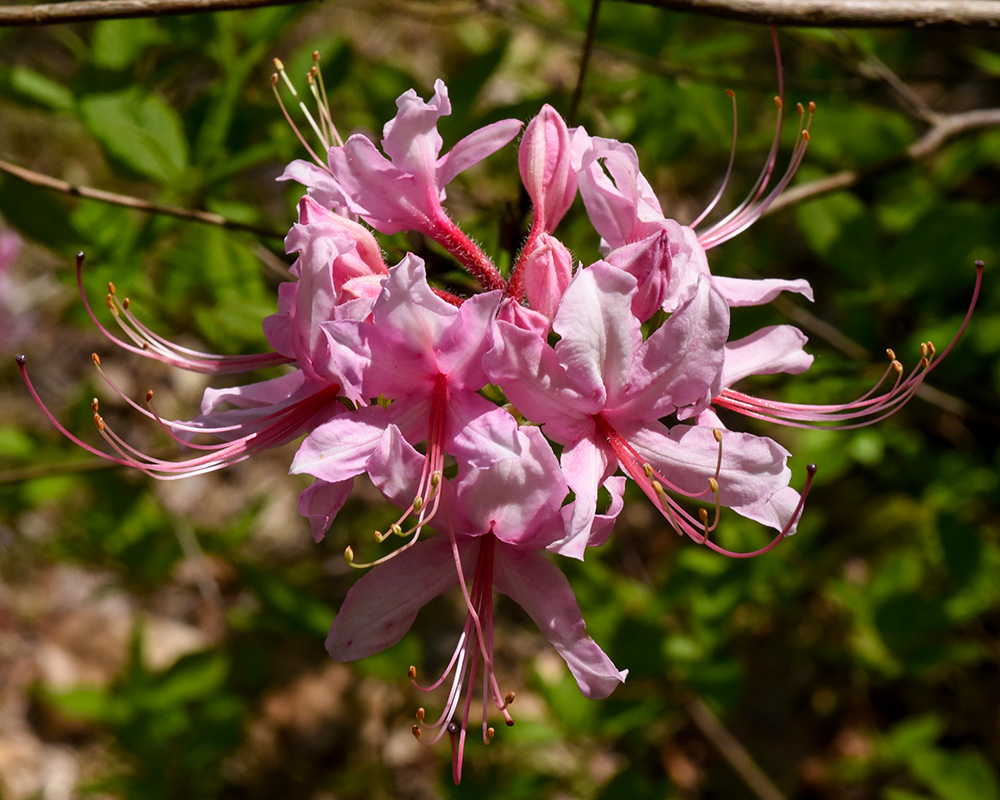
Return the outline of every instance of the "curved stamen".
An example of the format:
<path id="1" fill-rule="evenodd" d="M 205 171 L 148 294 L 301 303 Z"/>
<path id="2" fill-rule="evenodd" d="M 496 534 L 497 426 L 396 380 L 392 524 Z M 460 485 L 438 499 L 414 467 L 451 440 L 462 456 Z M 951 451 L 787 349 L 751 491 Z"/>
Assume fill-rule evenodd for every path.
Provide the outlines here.
<path id="1" fill-rule="evenodd" d="M 713 404 L 755 418 L 791 427 L 802 428 L 822 427 L 837 430 L 849 430 L 874 424 L 894 414 L 914 396 L 930 372 L 947 356 L 960 340 L 970 321 L 980 294 L 984 264 L 977 260 L 975 286 L 967 311 L 957 332 L 946 348 L 938 355 L 931 341 L 921 344 L 921 359 L 904 380 L 902 366 L 891 349 L 886 352 L 892 361 L 883 376 L 867 393 L 848 403 L 823 405 L 786 403 L 762 399 L 727 388 L 713 400 Z M 877 395 L 875 393 L 893 370 L 897 378 L 889 390 Z"/>
<path id="2" fill-rule="evenodd" d="M 119 303 L 114 285 L 109 283 L 108 304 L 118 325 L 135 344 L 130 344 L 115 336 L 99 321 L 90 304 L 83 286 L 82 274 L 85 255 L 81 252 L 76 255 L 76 274 L 78 289 L 85 310 L 95 327 L 108 339 L 127 351 L 193 372 L 208 374 L 228 374 L 293 363 L 292 359 L 275 352 L 269 353 L 234 356 L 206 353 L 177 345 L 156 334 L 140 322 L 129 309 L 128 299 Z"/>

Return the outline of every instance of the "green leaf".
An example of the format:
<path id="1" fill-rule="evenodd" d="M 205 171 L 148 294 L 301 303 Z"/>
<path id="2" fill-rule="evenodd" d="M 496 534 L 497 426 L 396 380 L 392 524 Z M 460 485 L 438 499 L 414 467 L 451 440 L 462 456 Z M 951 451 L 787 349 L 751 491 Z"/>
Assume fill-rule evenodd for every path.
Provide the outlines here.
<path id="1" fill-rule="evenodd" d="M 123 91 L 90 95 L 81 99 L 79 104 L 82 117 L 89 130 L 101 143 L 110 155 L 140 176 L 167 182 L 175 181 L 189 164 L 188 145 L 181 120 L 177 112 L 158 96 L 143 94 L 134 88 Z"/>
<path id="2" fill-rule="evenodd" d="M 116 19 L 100 21 L 95 25 L 91 42 L 93 63 L 101 67 L 113 70 L 119 70 L 133 63 L 150 44 L 161 43 L 167 41 L 166 33 L 151 19 L 139 18 L 137 19 Z"/>
<path id="3" fill-rule="evenodd" d="M 1000 800 L 1000 784 L 995 771 L 982 755 L 973 751 L 954 753 L 935 751 L 913 761 L 911 765 L 914 774 L 936 793 L 943 800 Z"/>
<path id="4" fill-rule="evenodd" d="M 27 99 L 56 111 L 70 111 L 74 106 L 74 97 L 71 91 L 61 84 L 27 67 L 14 66 L 9 73 L 10 86 L 13 90 Z"/>

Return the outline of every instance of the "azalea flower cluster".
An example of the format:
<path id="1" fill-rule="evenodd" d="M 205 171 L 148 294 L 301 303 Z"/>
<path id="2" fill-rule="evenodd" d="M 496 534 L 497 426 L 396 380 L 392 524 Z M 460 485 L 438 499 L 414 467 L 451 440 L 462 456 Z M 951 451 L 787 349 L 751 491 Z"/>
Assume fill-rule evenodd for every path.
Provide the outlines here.
<path id="1" fill-rule="evenodd" d="M 94 400 L 95 423 L 113 451 L 108 455 L 53 424 L 88 450 L 166 481 L 218 469 L 305 434 L 290 470 L 314 478 L 297 503 L 318 542 L 325 536 L 360 476 L 366 476 L 399 511 L 398 520 L 375 537 L 402 541 L 373 562 L 349 593 L 330 631 L 326 649 L 337 660 L 361 659 L 399 641 L 427 601 L 456 586 L 468 610 L 452 659 L 441 676 L 421 689 L 449 686 L 440 715 L 418 711 L 413 733 L 425 743 L 449 736 L 458 782 L 474 696 L 482 703 L 482 739 L 491 741 L 490 706 L 510 725 L 513 692 L 505 692 L 495 672 L 494 591 L 508 595 L 524 609 L 564 659 L 584 696 L 607 697 L 627 676 L 587 634 L 578 602 L 550 554 L 580 559 L 610 536 L 631 479 L 663 515 L 664 527 L 723 554 L 737 556 L 712 540 L 724 508 L 774 529 L 770 548 L 795 531 L 814 467 L 801 492 L 790 485 L 789 452 L 770 438 L 727 429 L 715 411 L 720 408 L 789 425 L 852 427 L 882 419 L 908 400 L 937 361 L 929 342 L 909 375 L 892 354 L 882 381 L 864 396 L 844 405 L 804 406 L 759 399 L 733 388 L 748 375 L 804 372 L 812 362 L 800 330 L 780 324 L 732 341 L 729 333 L 733 309 L 767 303 L 784 291 L 813 297 L 803 280 L 742 280 L 712 275 L 705 252 L 748 228 L 787 185 L 806 148 L 812 111 L 800 108 L 799 135 L 788 168 L 771 189 L 781 124 L 781 102 L 773 149 L 748 199 L 710 228 L 683 225 L 665 216 L 630 145 L 572 128 L 548 105 L 526 124 L 508 119 L 479 128 L 444 153 L 437 122 L 451 111 L 446 85 L 438 80 L 430 101 L 406 91 L 379 144 L 359 133 L 341 142 L 325 104 L 311 121 L 324 144 L 325 157 L 293 162 L 281 177 L 307 187 L 285 245 L 296 260 L 278 295 L 278 311 L 262 323 L 272 352 L 225 358 L 176 346 L 148 329 L 110 286 L 107 303 L 126 338 L 114 337 L 90 311 L 95 324 L 126 350 L 184 369 L 217 375 L 287 365 L 281 377 L 205 393 L 200 414 L 192 420 L 162 420 L 152 403 L 126 400 L 195 454 L 183 461 L 168 461 L 138 451 L 106 425 Z M 517 167 L 533 208 L 531 229 L 507 274 L 448 216 L 447 186 L 458 174 L 511 144 L 519 134 Z M 375 233 L 419 232 L 473 277 L 481 290 L 463 298 L 434 280 L 422 258 L 410 253 L 387 265 Z M 555 232 L 578 195 L 601 243 L 578 263 Z"/>

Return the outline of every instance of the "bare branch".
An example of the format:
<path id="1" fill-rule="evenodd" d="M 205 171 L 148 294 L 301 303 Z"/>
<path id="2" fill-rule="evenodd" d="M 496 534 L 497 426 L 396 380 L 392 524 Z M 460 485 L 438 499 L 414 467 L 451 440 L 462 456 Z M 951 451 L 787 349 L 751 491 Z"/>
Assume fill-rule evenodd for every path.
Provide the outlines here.
<path id="1" fill-rule="evenodd" d="M 866 179 L 906 164 L 927 158 L 952 139 L 979 129 L 1000 126 L 1000 108 L 975 110 L 951 115 L 939 115 L 937 124 L 933 126 L 918 140 L 909 146 L 905 152 L 893 158 L 857 170 L 845 170 L 789 189 L 782 193 L 768 209 L 768 214 L 798 203 L 836 191 L 849 188 Z"/>
<path id="2" fill-rule="evenodd" d="M 568 125 L 575 126 L 580 102 L 582 98 L 583 86 L 590 58 L 594 45 L 600 4 L 600 0 L 591 0 L 591 6 L 585 38 L 581 54 L 577 81 L 572 95 L 568 117 Z"/>
<path id="3" fill-rule="evenodd" d="M 233 230 L 247 231 L 268 238 L 283 238 L 283 233 L 230 219 L 215 213 L 157 204 L 138 198 L 74 184 L 10 163 L 0 159 L 0 170 L 32 185 L 52 190 L 69 195 L 94 200 L 105 203 L 135 209 L 149 213 L 159 214 Z"/>
<path id="4" fill-rule="evenodd" d="M 883 0 L 623 0 L 629 2 L 684 12 L 729 18 L 757 24 L 809 27 L 938 27 L 1000 28 L 1000 4 L 994 0 L 909 0 L 905 2 L 887 2 Z"/>
<path id="5" fill-rule="evenodd" d="M 685 702 L 685 707 L 691 719 L 697 727 L 739 775 L 746 785 L 759 800 L 785 800 L 785 796 L 762 770 L 739 740 L 726 728 L 718 717 L 700 697 L 692 694 Z"/>
<path id="6" fill-rule="evenodd" d="M 290 5 L 306 2 L 306 0 L 72 0 L 74 1 L 36 5 L 18 5 L 0 8 L 0 27 L 19 27 L 81 22 L 114 18 L 152 17 L 246 9 L 267 6 Z"/>

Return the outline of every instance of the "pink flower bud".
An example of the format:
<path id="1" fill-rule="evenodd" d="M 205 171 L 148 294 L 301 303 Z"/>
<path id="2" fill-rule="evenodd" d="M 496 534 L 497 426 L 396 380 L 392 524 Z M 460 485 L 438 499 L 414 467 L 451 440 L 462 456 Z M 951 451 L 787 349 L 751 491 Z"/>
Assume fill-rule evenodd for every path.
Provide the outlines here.
<path id="1" fill-rule="evenodd" d="M 525 283 L 526 295 L 531 308 L 543 314 L 551 320 L 555 315 L 562 297 L 572 278 L 572 258 L 566 247 L 558 240 L 547 233 L 542 233 L 535 241 L 525 261 Z"/>
<path id="2" fill-rule="evenodd" d="M 571 167 L 570 136 L 564 120 L 551 106 L 545 105 L 537 116 L 531 120 L 525 130 L 519 150 L 519 169 L 523 182 L 534 205 L 535 220 L 533 226 L 538 232 L 552 232 L 572 203 L 577 189 L 575 172 Z"/>

